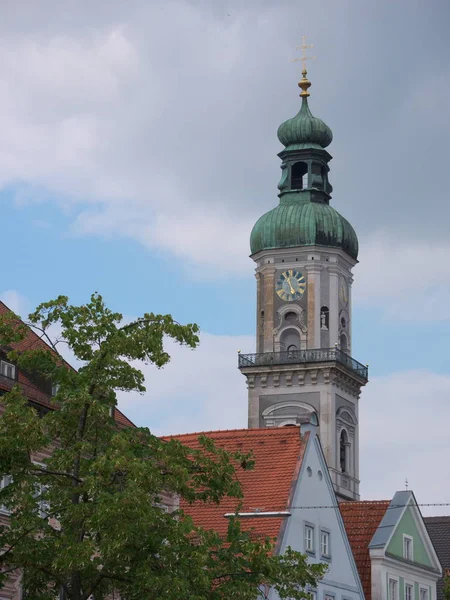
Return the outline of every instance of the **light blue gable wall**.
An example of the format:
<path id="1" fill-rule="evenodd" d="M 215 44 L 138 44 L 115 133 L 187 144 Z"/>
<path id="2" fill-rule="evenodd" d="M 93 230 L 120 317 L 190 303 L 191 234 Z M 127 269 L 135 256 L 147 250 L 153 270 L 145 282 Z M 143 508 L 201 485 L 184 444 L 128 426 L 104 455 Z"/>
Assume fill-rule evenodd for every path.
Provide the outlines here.
<path id="1" fill-rule="evenodd" d="M 318 439 L 312 430 L 305 453 L 299 478 L 294 494 L 293 507 L 290 518 L 288 517 L 280 549 L 282 553 L 288 545 L 305 554 L 304 539 L 304 529 L 305 523 L 313 524 L 315 528 L 315 556 L 310 556 L 310 562 L 325 562 L 328 566 L 328 571 L 317 589 L 317 600 L 323 600 L 325 593 L 333 594 L 336 600 L 362 600 L 364 597 L 356 567 L 346 535 L 328 471 Z M 327 561 L 320 557 L 320 532 L 321 528 L 330 532 L 331 552 L 331 560 Z M 273 592 L 269 598 L 274 600 L 278 596 Z M 317 507 L 317 508 L 294 508 L 306 506 Z M 335 508 L 319 508 L 321 506 L 332 506 Z"/>

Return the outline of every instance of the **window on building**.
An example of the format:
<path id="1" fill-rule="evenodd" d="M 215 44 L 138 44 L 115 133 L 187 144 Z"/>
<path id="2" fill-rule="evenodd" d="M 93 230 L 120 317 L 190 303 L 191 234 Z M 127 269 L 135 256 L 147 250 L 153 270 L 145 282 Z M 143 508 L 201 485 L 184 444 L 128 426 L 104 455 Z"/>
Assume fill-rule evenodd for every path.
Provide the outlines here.
<path id="1" fill-rule="evenodd" d="M 389 579 L 388 586 L 388 600 L 398 600 L 398 581 L 394 579 Z"/>
<path id="2" fill-rule="evenodd" d="M 60 384 L 56 383 L 54 384 L 52 384 L 52 396 L 57 396 L 55 395 L 59 392 L 60 386 Z"/>
<path id="3" fill-rule="evenodd" d="M 429 595 L 428 588 L 420 588 L 420 592 L 419 596 L 420 600 L 429 600 Z"/>
<path id="4" fill-rule="evenodd" d="M 327 593 L 325 593 L 324 596 L 324 600 L 335 600 L 335 596 L 331 594 Z"/>
<path id="5" fill-rule="evenodd" d="M 347 432 L 343 429 L 340 436 L 340 467 L 342 472 L 348 472 L 348 437 Z"/>
<path id="6" fill-rule="evenodd" d="M 327 558 L 331 557 L 330 542 L 330 536 L 329 532 L 325 531 L 322 530 L 320 535 L 321 545 L 321 556 Z"/>
<path id="7" fill-rule="evenodd" d="M 0 373 L 4 376 L 11 379 L 15 379 L 16 377 L 16 369 L 15 365 L 4 360 L 0 360 Z"/>
<path id="8" fill-rule="evenodd" d="M 38 498 L 38 514 L 40 518 L 45 519 L 48 517 L 49 511 L 49 504 L 45 497 L 48 490 L 48 486 L 38 483 L 35 486 L 35 490 L 34 495 L 37 500 Z"/>
<path id="9" fill-rule="evenodd" d="M 348 350 L 348 342 L 347 337 L 346 335 L 342 333 L 340 336 L 340 348 L 343 352 L 347 352 Z"/>
<path id="10" fill-rule="evenodd" d="M 12 476 L 7 475 L 2 478 L 0 478 L 0 491 L 6 488 L 6 487 L 12 483 Z M 9 514 L 10 511 L 8 509 L 5 505 L 0 502 L 0 513 L 4 513 Z"/>
<path id="11" fill-rule="evenodd" d="M 315 551 L 314 544 L 314 527 L 310 525 L 305 525 L 305 551 L 308 552 L 312 553 Z"/>
<path id="12" fill-rule="evenodd" d="M 46 495 L 48 490 L 48 486 L 39 482 L 37 482 L 34 487 L 34 497 L 38 500 L 37 505 L 38 513 L 40 518 L 47 518 L 50 510 L 49 504 L 46 498 Z M 42 469 L 46 469 L 46 465 L 37 461 L 33 461 L 33 464 Z"/>
<path id="13" fill-rule="evenodd" d="M 413 589 L 414 589 L 412 584 L 405 584 L 405 600 L 413 600 Z"/>
<path id="14" fill-rule="evenodd" d="M 413 559 L 413 538 L 410 536 L 404 534 L 403 537 L 403 558 L 407 560 L 412 561 Z"/>

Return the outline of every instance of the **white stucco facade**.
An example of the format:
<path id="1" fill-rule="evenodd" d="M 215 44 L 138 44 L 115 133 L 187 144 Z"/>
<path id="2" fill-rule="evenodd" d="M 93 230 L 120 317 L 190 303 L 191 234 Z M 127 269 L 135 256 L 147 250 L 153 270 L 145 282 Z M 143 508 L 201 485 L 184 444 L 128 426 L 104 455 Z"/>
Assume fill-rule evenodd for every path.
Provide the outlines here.
<path id="1" fill-rule="evenodd" d="M 312 563 L 325 563 L 328 567 L 326 574 L 315 590 L 310 590 L 315 593 L 317 600 L 363 600 L 364 596 L 350 546 L 347 538 L 330 477 L 315 427 L 307 426 L 310 431 L 310 436 L 305 452 L 291 507 L 289 511 L 291 515 L 287 520 L 280 544 L 280 553 L 283 553 L 288 546 L 307 555 Z M 314 531 L 314 549 L 309 552 L 306 546 L 306 526 Z M 322 552 L 321 537 L 322 531 L 328 535 L 329 545 L 329 556 L 324 556 Z M 273 590 L 269 600 L 275 600 L 279 597 Z"/>

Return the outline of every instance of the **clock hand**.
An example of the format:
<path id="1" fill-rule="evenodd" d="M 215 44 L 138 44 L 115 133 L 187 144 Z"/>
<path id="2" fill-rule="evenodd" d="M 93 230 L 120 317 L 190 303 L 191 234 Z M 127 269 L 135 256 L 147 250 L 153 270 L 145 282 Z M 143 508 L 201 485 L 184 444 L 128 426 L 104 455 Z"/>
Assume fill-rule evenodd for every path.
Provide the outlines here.
<path id="1" fill-rule="evenodd" d="M 289 277 L 288 282 L 289 286 L 292 294 L 295 294 L 295 292 L 292 286 L 291 280 Z"/>

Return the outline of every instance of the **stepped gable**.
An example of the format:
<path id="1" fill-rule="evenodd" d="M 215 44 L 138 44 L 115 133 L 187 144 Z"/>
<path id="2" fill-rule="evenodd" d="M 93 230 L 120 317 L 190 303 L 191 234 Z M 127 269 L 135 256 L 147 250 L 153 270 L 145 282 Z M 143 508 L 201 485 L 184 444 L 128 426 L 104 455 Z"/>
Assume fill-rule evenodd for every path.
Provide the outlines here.
<path id="1" fill-rule="evenodd" d="M 54 409 L 55 405 L 51 399 L 51 394 L 47 392 L 29 378 L 26 374 L 19 370 L 18 377 L 18 383 L 21 385 L 26 396 L 30 401 L 45 408 Z M 42 348 L 49 350 L 63 362 L 69 370 L 74 368 L 35 332 L 32 328 L 28 327 L 28 333 L 25 339 L 17 343 L 12 344 L 13 348 L 20 351 Z M 121 411 L 115 408 L 114 418 L 118 425 L 136 427 Z M 15 382 L 7 378 L 0 375 L 0 391 L 6 392 L 10 391 Z M 6 305 L 0 301 L 0 314 L 5 314 L 13 311 Z"/>
<path id="2" fill-rule="evenodd" d="M 213 529 L 225 537 L 229 520 L 224 517 L 225 513 L 234 513 L 242 501 L 240 512 L 267 512 L 288 510 L 292 500 L 309 434 L 300 437 L 300 427 L 294 427 L 231 430 L 202 432 L 182 435 L 170 436 L 191 448 L 201 448 L 198 439 L 201 434 L 214 440 L 217 446 L 231 452 L 239 451 L 243 453 L 253 452 L 255 466 L 253 470 L 237 469 L 237 477 L 243 489 L 243 499 L 224 498 L 220 505 L 198 502 L 191 505 L 181 500 L 180 507 L 193 518 L 196 525 L 208 529 Z M 240 518 L 243 530 L 251 531 L 256 536 L 278 538 L 285 519 L 281 517 Z"/>
<path id="3" fill-rule="evenodd" d="M 366 600 L 371 600 L 371 563 L 369 551 L 369 545 L 385 514 L 390 504 L 390 501 L 360 501 L 356 502 L 342 502 L 339 505 L 344 522 L 347 534 L 359 573 Z"/>

